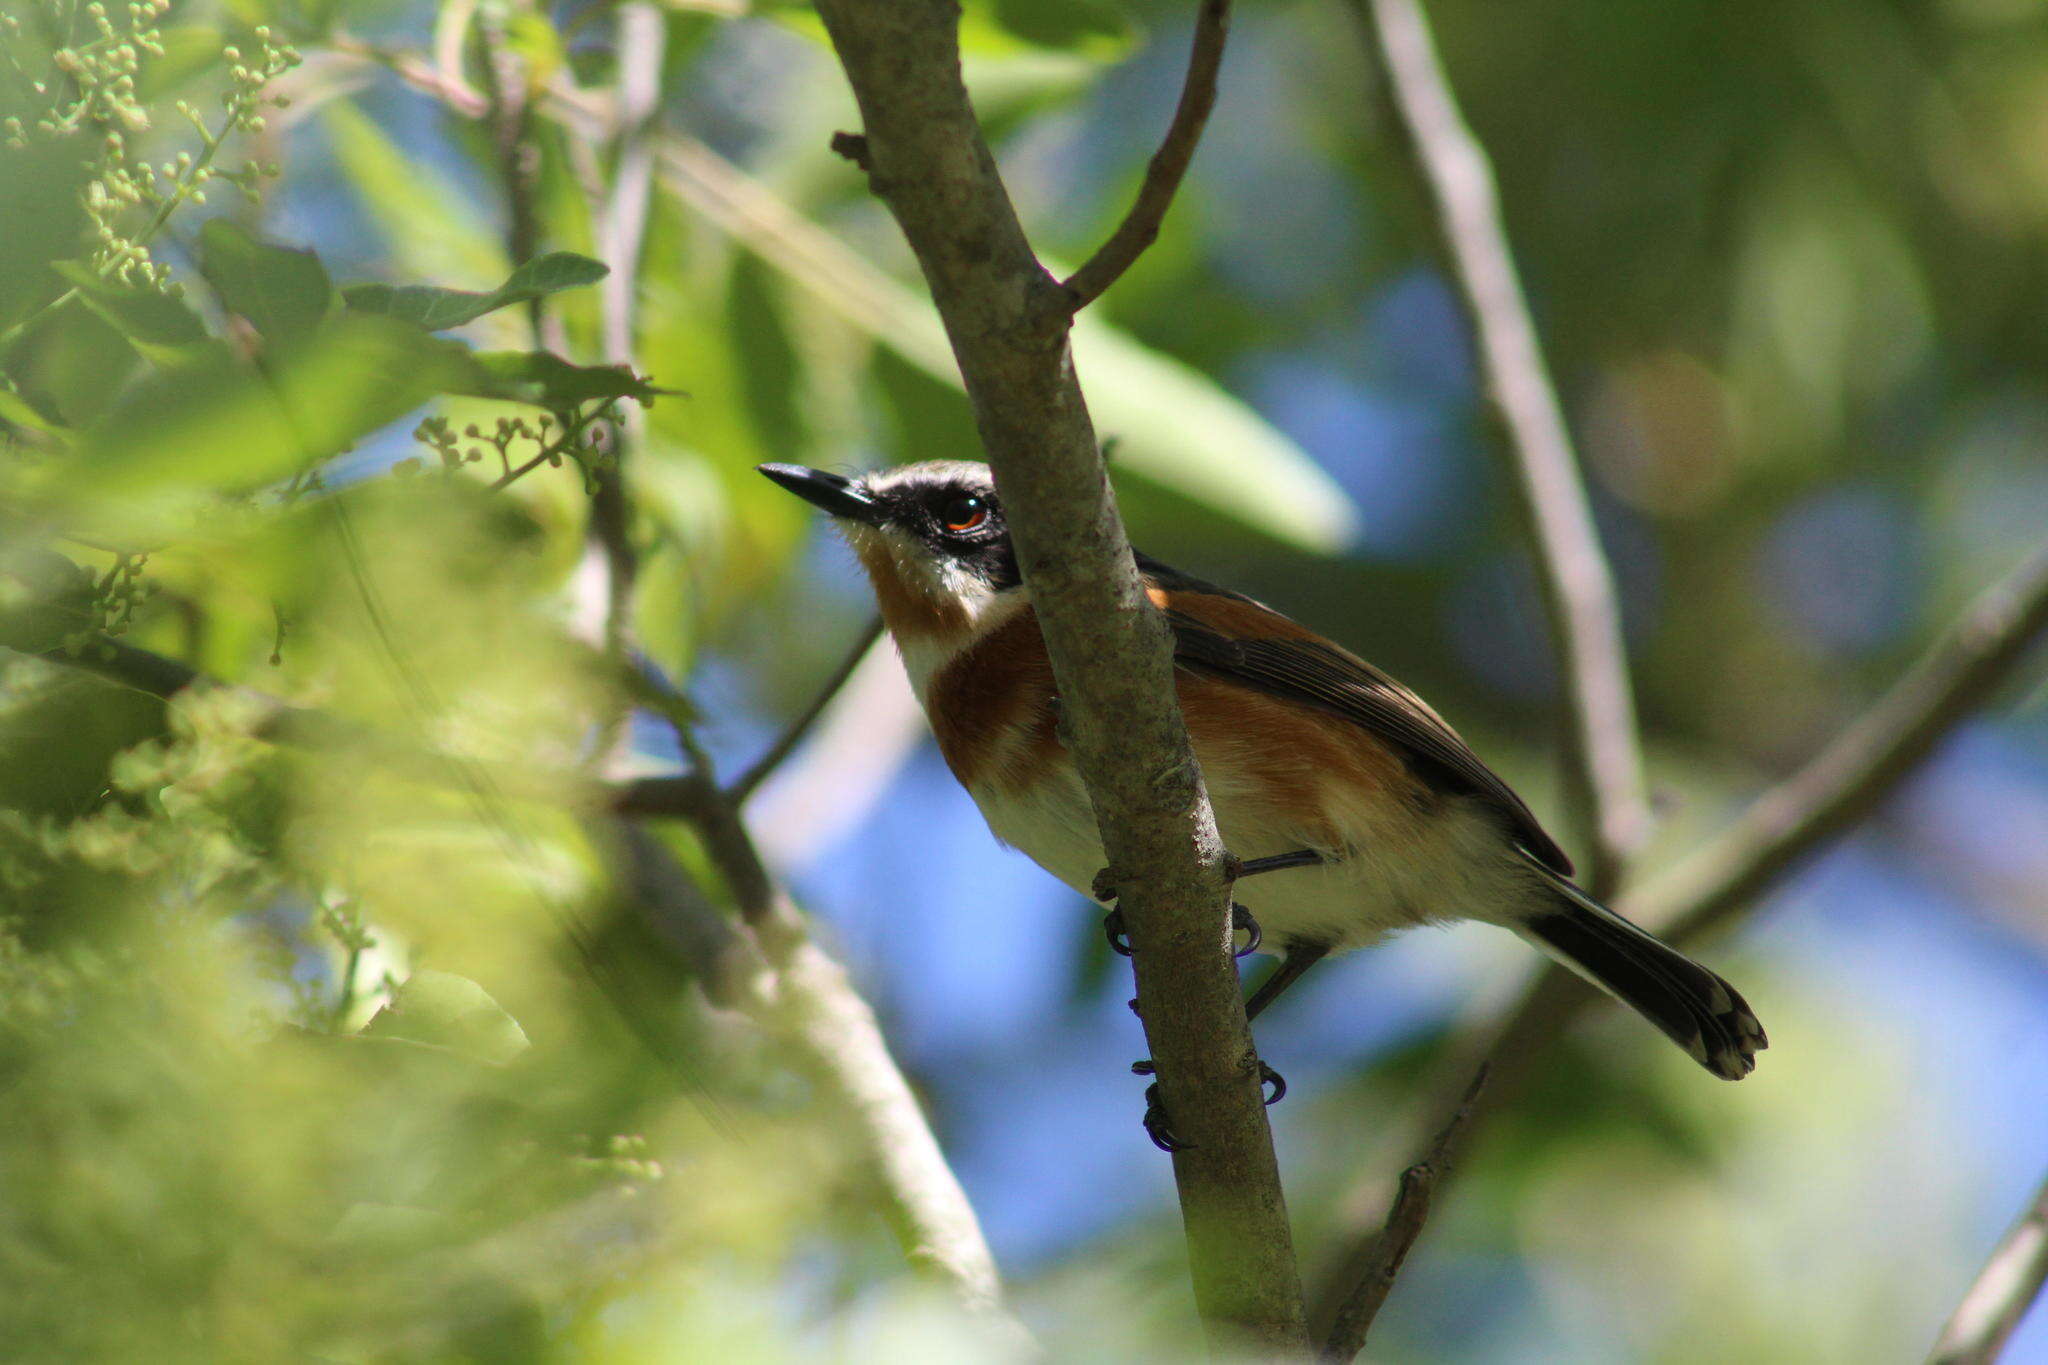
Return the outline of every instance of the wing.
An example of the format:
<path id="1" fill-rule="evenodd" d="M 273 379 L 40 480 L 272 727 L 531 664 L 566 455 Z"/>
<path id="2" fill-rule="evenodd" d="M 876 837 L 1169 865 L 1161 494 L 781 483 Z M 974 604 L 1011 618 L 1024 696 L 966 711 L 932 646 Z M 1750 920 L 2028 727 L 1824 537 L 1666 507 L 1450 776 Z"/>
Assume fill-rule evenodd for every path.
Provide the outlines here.
<path id="1" fill-rule="evenodd" d="M 1190 670 L 1316 708 L 1362 726 L 1397 747 L 1404 757 L 1460 791 L 1480 797 L 1499 811 L 1529 853 L 1546 866 L 1569 877 L 1573 864 L 1517 794 L 1480 760 L 1449 725 L 1412 692 L 1371 665 L 1251 598 L 1207 584 L 1140 554 L 1138 563 L 1153 598 L 1174 628 L 1176 663 Z"/>

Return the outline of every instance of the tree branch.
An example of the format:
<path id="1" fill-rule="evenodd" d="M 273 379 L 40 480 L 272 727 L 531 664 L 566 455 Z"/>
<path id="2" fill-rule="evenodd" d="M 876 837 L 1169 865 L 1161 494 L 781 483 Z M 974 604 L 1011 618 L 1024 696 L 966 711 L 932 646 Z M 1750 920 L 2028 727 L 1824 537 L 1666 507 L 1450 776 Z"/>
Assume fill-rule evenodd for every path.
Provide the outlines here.
<path id="1" fill-rule="evenodd" d="M 1503 423 L 1537 563 L 1570 714 L 1570 761 L 1566 770 L 1571 802 L 1590 845 L 1586 882 L 1597 897 L 1612 894 L 1626 861 L 1648 832 L 1649 818 L 1629 673 L 1612 573 L 1598 540 L 1569 434 L 1538 341 L 1511 255 L 1488 157 L 1461 117 L 1418 0 L 1351 0 L 1395 105 L 1409 153 L 1430 190 L 1458 290 L 1480 353 L 1487 385 Z"/>
<path id="2" fill-rule="evenodd" d="M 1982 594 L 1921 660 L 1808 764 L 1754 800 L 1730 826 L 1673 870 L 1617 900 L 1616 908 L 1681 946 L 1727 930 L 1748 914 L 1761 896 L 1807 855 L 1876 809 L 1929 755 L 1956 725 L 1980 708 L 2017 670 L 2048 625 L 2048 543 L 2010 575 Z M 1598 996 L 1566 971 L 1552 967 L 1541 972 L 1516 1004 L 1477 1042 L 1452 1047 L 1433 1085 L 1424 1132 L 1446 1126 L 1465 1103 L 1465 1078 L 1476 1063 L 1488 1069 L 1490 1080 L 1448 1154 L 1453 1160 L 1487 1118 L 1519 1097 L 1550 1043 Z M 1362 1252 L 1353 1252 L 1317 1295 L 1326 1322 L 1351 1289 Z"/>
<path id="3" fill-rule="evenodd" d="M 1929 1358 L 1929 1365 L 1988 1365 L 1997 1360 L 2048 1280 L 2048 1181 L 2044 1181 L 2017 1223 L 2002 1238 L 1944 1326 Z"/>
<path id="4" fill-rule="evenodd" d="M 1026 240 L 962 85 L 956 7 L 945 0 L 821 0 L 818 7 L 861 109 L 873 187 L 896 217 L 924 271 L 962 373 L 1066 707 L 1074 754 L 1090 793 L 1134 948 L 1139 1005 L 1172 1128 L 1193 1147 L 1174 1156 L 1198 1307 L 1218 1343 L 1270 1352 L 1305 1349 L 1298 1278 L 1258 1070 L 1231 956 L 1226 887 L 1214 820 L 1175 700 L 1167 627 L 1143 595 L 1067 349 L 1071 296 L 1043 270 Z"/>
<path id="5" fill-rule="evenodd" d="M 912 1263 L 946 1281 L 969 1308 L 998 1317 L 1021 1340 L 1023 1329 L 1003 1316 L 999 1275 L 975 1214 L 948 1163 L 908 1082 L 895 1063 L 873 1011 L 855 989 L 842 966 L 811 939 L 806 918 L 769 875 L 731 797 L 720 790 L 702 755 L 686 740 L 693 766 L 683 776 L 666 780 L 674 810 L 696 828 L 706 852 L 733 894 L 752 953 L 725 952 L 722 959 L 748 973 L 742 983 L 726 982 L 712 998 L 739 1009 L 796 1048 L 855 1121 L 863 1148 L 889 1202 L 893 1224 Z M 687 877 L 643 834 L 635 845 L 641 888 L 674 899 Z M 685 902 L 683 923 L 698 926 L 702 918 Z"/>
<path id="6" fill-rule="evenodd" d="M 759 785 L 787 759 L 878 642 L 882 629 L 880 617 L 873 617 L 868 623 L 842 660 L 811 701 L 759 758 L 727 786 L 727 793 L 734 804 L 743 804 Z"/>
<path id="7" fill-rule="evenodd" d="M 1378 1237 L 1371 1245 L 1352 1292 L 1339 1307 L 1324 1339 L 1322 1354 L 1327 1361 L 1348 1362 L 1358 1354 L 1407 1257 L 1427 1223 L 1437 1182 L 1449 1174 L 1454 1146 L 1472 1111 L 1473 1103 L 1486 1084 L 1487 1072 L 1483 1066 L 1473 1079 L 1460 1106 L 1421 1160 L 1402 1172 L 1398 1194 Z"/>
<path id="8" fill-rule="evenodd" d="M 735 925 L 694 899 L 687 877 L 650 838 L 614 820 L 621 832 L 623 878 L 654 911 L 665 938 L 700 964 L 712 1002 L 743 1012 L 795 1048 L 857 1120 L 855 1132 L 890 1204 L 890 1221 L 912 1263 L 938 1275 L 970 1309 L 991 1314 L 1021 1340 L 1024 1329 L 1002 1315 L 1000 1278 L 980 1227 L 874 1017 L 840 965 L 809 935 L 808 920 L 769 875 L 731 797 L 721 792 L 699 756 L 699 765 L 680 775 L 593 787 L 582 773 L 559 773 L 552 784 L 515 773 L 492 773 L 492 783 L 559 798 L 565 787 L 575 798 L 595 794 L 612 815 L 677 817 L 691 823 L 731 892 L 742 919 Z M 370 728 L 318 710 L 292 706 L 260 692 L 207 678 L 186 664 L 110 639 L 100 639 L 75 656 L 56 651 L 37 656 L 167 700 L 201 684 L 233 688 L 263 708 L 258 733 L 265 740 L 320 751 L 354 751 L 422 781 L 449 784 L 450 757 L 404 746 Z"/>
<path id="9" fill-rule="evenodd" d="M 1231 0 L 1200 0 L 1187 72 L 1173 119 L 1158 151 L 1150 159 L 1135 202 L 1109 239 L 1077 270 L 1063 282 L 1072 312 L 1078 312 L 1106 292 L 1156 239 L 1165 216 L 1189 166 L 1216 99 L 1218 78 L 1228 33 Z"/>
<path id="10" fill-rule="evenodd" d="M 1982 707 L 2026 658 L 2035 639 L 2048 627 L 2048 541 L 2009 574 L 1980 595 L 1934 647 L 1812 761 L 1750 805 L 1733 825 L 1670 872 L 1624 899 L 1633 916 L 1680 942 L 1695 940 L 1723 928 L 1802 856 L 1870 814 L 1958 723 Z"/>
<path id="11" fill-rule="evenodd" d="M 619 57 L 612 131 L 619 149 L 609 192 L 592 205 L 596 239 L 610 271 L 601 283 L 601 323 L 606 362 L 631 368 L 635 358 L 639 272 L 652 180 L 649 126 L 658 111 L 667 29 L 659 7 L 636 0 L 621 7 L 616 19 Z M 628 669 L 633 650 L 633 611 L 640 567 L 626 477 L 626 461 L 642 446 L 647 428 L 646 413 L 630 403 L 610 432 L 616 438 L 611 459 L 596 470 L 590 499 L 586 555 L 578 577 L 586 584 L 601 584 L 601 602 L 590 603 L 595 629 L 585 631 L 614 664 Z M 630 706 L 619 706 L 600 718 L 597 752 L 601 759 L 630 748 Z"/>

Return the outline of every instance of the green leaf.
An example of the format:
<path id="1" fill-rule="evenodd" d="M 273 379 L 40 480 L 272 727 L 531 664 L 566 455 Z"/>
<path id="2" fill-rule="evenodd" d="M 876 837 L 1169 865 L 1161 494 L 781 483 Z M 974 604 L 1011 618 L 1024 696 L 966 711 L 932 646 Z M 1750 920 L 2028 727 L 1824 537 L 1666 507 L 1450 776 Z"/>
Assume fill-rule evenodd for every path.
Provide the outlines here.
<path id="1" fill-rule="evenodd" d="M 388 319 L 343 314 L 260 372 L 224 350 L 183 371 L 158 371 L 132 386 L 88 434 L 76 458 L 64 462 L 52 495 L 64 509 L 132 531 L 164 516 L 190 511 L 202 495 L 250 489 L 326 460 L 441 392 L 463 391 L 480 380 L 465 348 Z"/>
<path id="2" fill-rule="evenodd" d="M 173 298 L 155 289 L 134 287 L 107 280 L 82 260 L 52 262 L 52 268 L 75 288 L 86 306 L 123 336 L 141 356 L 155 364 L 174 367 L 198 362 L 216 344 L 196 312 L 181 298 Z"/>
<path id="3" fill-rule="evenodd" d="M 62 556 L 41 548 L 32 541 L 19 541 L 0 549 L 0 646 L 25 653 L 37 653 L 58 648 L 68 636 L 95 628 L 97 619 L 93 611 L 94 579 L 88 571 Z"/>
<path id="4" fill-rule="evenodd" d="M 989 6 L 995 22 L 1005 31 L 1036 47 L 1088 52 L 1100 56 L 1121 56 L 1134 41 L 1135 31 L 1128 18 L 1106 0 L 994 0 Z"/>
<path id="5" fill-rule="evenodd" d="M 1100 438 L 1115 441 L 1117 467 L 1217 510 L 1239 522 L 1305 548 L 1330 552 L 1347 546 L 1358 532 L 1357 511 L 1345 491 L 1288 437 L 1250 407 L 1193 367 L 1145 345 L 1119 329 L 1084 315 L 1073 331 L 1073 353 Z"/>
<path id="6" fill-rule="evenodd" d="M 1085 315 L 1072 335 L 1076 364 L 1101 436 L 1117 440 L 1118 468 L 1210 507 L 1224 517 L 1305 549 L 1328 552 L 1346 547 L 1357 532 L 1357 512 L 1345 491 L 1296 444 L 1246 404 L 1192 367 L 1155 350 L 1110 325 Z M 931 303 L 795 212 L 738 219 L 708 193 L 700 198 L 684 187 L 684 194 L 742 238 L 744 244 L 852 324 L 877 338 L 909 363 L 956 389 L 963 382 Z M 767 187 L 748 183 L 749 194 L 767 195 Z"/>
<path id="7" fill-rule="evenodd" d="M 57 415 L 46 411 L 28 396 L 0 385 L 0 420 L 20 428 L 47 434 L 55 434 L 68 430 Z"/>
<path id="8" fill-rule="evenodd" d="M 568 411 L 592 400 L 628 398 L 650 404 L 656 396 L 678 392 L 653 386 L 626 366 L 578 366 L 548 351 L 534 352 L 485 352 L 474 355 L 482 379 L 476 387 L 460 390 L 477 396 L 510 399 L 557 411 Z"/>
<path id="9" fill-rule="evenodd" d="M 378 1012 L 361 1031 L 365 1037 L 396 1039 L 447 1049 L 499 1066 L 512 1060 L 529 1046 L 528 1039 L 516 1021 L 478 983 L 456 974 L 427 970 L 414 971 L 396 993 L 391 1004 Z"/>
<path id="10" fill-rule="evenodd" d="M 518 268 L 498 289 L 484 293 L 425 286 L 354 285 L 343 290 L 348 307 L 357 312 L 391 316 L 432 331 L 459 326 L 495 310 L 564 290 L 596 283 L 609 273 L 608 265 L 571 252 L 554 252 L 537 258 Z"/>
<path id="11" fill-rule="evenodd" d="M 307 337 L 337 306 L 337 296 L 325 269 L 314 252 L 264 243 L 234 221 L 219 217 L 207 222 L 200 231 L 200 272 L 218 291 L 226 307 L 247 319 L 265 339 L 276 345 L 287 345 Z"/>
<path id="12" fill-rule="evenodd" d="M 384 242 L 384 255 L 401 278 L 452 279 L 481 283 L 502 278 L 511 268 L 498 237 L 479 212 L 475 196 L 447 176 L 437 173 L 427 159 L 412 156 L 354 102 L 340 98 L 326 103 L 318 116 L 336 166 L 365 215 Z"/>
<path id="13" fill-rule="evenodd" d="M 525 78 L 536 89 L 547 87 L 566 63 L 567 55 L 562 36 L 553 23 L 541 13 L 519 7 L 512 12 L 506 25 L 507 48 L 521 59 L 525 67 Z"/>

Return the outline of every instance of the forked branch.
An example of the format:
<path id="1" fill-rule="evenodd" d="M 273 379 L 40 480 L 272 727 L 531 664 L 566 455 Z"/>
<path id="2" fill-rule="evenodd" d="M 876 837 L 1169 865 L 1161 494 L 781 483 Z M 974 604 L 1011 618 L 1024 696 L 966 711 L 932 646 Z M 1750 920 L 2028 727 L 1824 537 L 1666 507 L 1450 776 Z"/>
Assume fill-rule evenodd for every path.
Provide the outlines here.
<path id="1" fill-rule="evenodd" d="M 2012 574 L 1982 594 L 1919 662 L 1807 765 L 1754 800 L 1730 827 L 1670 872 L 1616 901 L 1616 908 L 1682 946 L 1733 927 L 1751 912 L 1759 898 L 1813 851 L 1880 806 L 1960 722 L 1976 712 L 2014 675 L 2048 627 L 2048 545 L 2044 545 Z M 1448 1127 L 1462 1109 L 1470 1115 L 1455 1131 L 1452 1158 L 1490 1116 L 1518 1097 L 1550 1044 L 1596 996 L 1561 968 L 1546 969 L 1499 1022 L 1482 1031 L 1479 1046 L 1453 1047 L 1430 1088 L 1437 1097 L 1426 1113 L 1425 1133 Z M 1356 1286 L 1363 1249 L 1346 1257 L 1318 1296 L 1327 1322 Z M 1469 1101 L 1465 1079 L 1478 1054 L 1491 1077 L 1483 1096 Z M 1378 1233 L 1361 1228 L 1356 1234 L 1362 1249 Z"/>
<path id="2" fill-rule="evenodd" d="M 1213 813 L 1176 702 L 1167 625 L 1144 596 L 1067 347 L 1072 296 L 1044 270 L 1026 239 L 962 83 L 957 6 L 945 0 L 819 0 L 818 8 L 860 106 L 871 183 L 897 220 L 921 266 L 947 332 L 1010 523 L 1018 558 L 1066 711 L 1076 763 L 1087 786 L 1133 948 L 1142 1021 L 1171 1127 L 1188 1146 L 1174 1157 L 1197 1306 L 1220 1349 L 1271 1355 L 1306 1351 L 1299 1282 L 1254 1049 L 1231 956 L 1227 887 Z M 1118 250 L 1097 274 L 1108 280 L 1135 251 Z M 1220 42 L 1221 5 L 1211 5 L 1206 23 Z"/>
<path id="3" fill-rule="evenodd" d="M 1150 159 L 1136 199 L 1109 239 L 1077 270 L 1062 283 L 1076 313 L 1106 292 L 1156 239 L 1173 200 L 1186 173 L 1214 105 L 1230 17 L 1230 0 L 1200 0 L 1188 68 L 1177 107 L 1162 144 Z"/>

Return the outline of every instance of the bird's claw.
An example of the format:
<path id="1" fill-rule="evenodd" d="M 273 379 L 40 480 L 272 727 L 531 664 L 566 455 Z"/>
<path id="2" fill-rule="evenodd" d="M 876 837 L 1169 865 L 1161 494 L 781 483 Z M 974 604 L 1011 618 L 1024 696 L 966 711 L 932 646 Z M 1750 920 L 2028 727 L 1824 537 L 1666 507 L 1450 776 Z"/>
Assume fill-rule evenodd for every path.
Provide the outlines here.
<path id="1" fill-rule="evenodd" d="M 1262 941 L 1262 930 L 1257 920 L 1249 909 L 1241 904 L 1233 902 L 1231 906 L 1233 940 L 1237 932 L 1244 932 L 1247 936 L 1247 941 L 1243 947 L 1234 950 L 1234 956 L 1241 958 L 1258 951 Z"/>
<path id="2" fill-rule="evenodd" d="M 1157 1148 L 1169 1154 L 1190 1149 L 1195 1145 L 1179 1140 L 1168 1124 L 1159 1097 L 1160 1086 L 1155 1083 L 1148 1087 L 1145 1093 L 1147 1107 L 1142 1121 L 1146 1134 Z"/>
<path id="3" fill-rule="evenodd" d="M 1153 1082 L 1145 1092 L 1146 1108 L 1142 1122 L 1146 1134 L 1156 1147 L 1169 1154 L 1190 1148 L 1194 1145 L 1181 1141 L 1169 1126 L 1161 1100 L 1159 1083 Z M 1149 1059 L 1133 1063 L 1132 1070 L 1134 1074 L 1145 1076 L 1154 1075 L 1156 1069 Z"/>
<path id="4" fill-rule="evenodd" d="M 1194 1145 L 1180 1140 L 1168 1124 L 1160 1096 L 1160 1085 L 1154 1081 L 1145 1092 L 1146 1108 L 1142 1121 L 1147 1136 L 1159 1149 L 1168 1153 L 1191 1149 Z M 1284 1098 L 1288 1088 L 1283 1076 L 1261 1060 L 1260 1067 L 1262 1085 L 1272 1085 L 1272 1094 L 1262 1101 L 1269 1107 Z M 1151 1076 L 1156 1074 L 1156 1066 L 1149 1058 L 1132 1063 L 1131 1071 L 1136 1075 Z"/>
<path id="5" fill-rule="evenodd" d="M 1130 957 L 1133 951 L 1128 939 L 1123 915 L 1120 908 L 1113 908 L 1105 915 L 1102 923 L 1105 936 L 1111 949 L 1120 956 Z"/>

